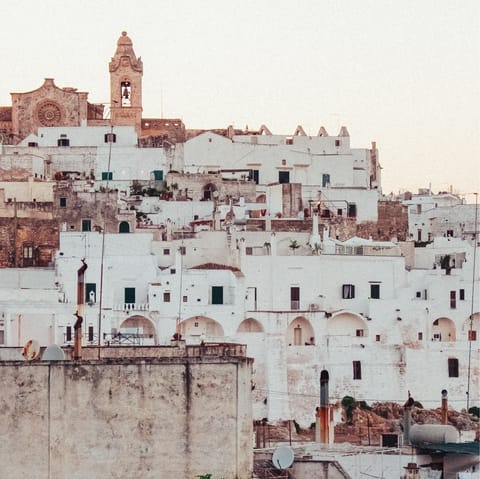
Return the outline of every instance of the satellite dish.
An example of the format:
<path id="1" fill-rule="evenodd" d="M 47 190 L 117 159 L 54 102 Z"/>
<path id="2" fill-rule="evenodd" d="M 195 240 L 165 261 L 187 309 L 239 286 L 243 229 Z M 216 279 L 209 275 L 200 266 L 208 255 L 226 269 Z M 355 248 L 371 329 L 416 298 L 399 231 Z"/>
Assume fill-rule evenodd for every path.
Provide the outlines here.
<path id="1" fill-rule="evenodd" d="M 26 361 L 31 361 L 38 358 L 40 353 L 40 346 L 38 342 L 38 341 L 30 339 L 24 344 L 22 355 Z"/>
<path id="2" fill-rule="evenodd" d="M 292 449 L 288 446 L 281 446 L 274 451 L 272 457 L 272 462 L 274 466 L 278 469 L 284 469 L 289 468 L 292 464 L 294 460 L 294 453 Z"/>
<path id="3" fill-rule="evenodd" d="M 59 346 L 54 344 L 47 347 L 44 352 L 42 356 L 42 360 L 45 361 L 60 361 L 65 360 L 65 355 L 63 351 Z"/>

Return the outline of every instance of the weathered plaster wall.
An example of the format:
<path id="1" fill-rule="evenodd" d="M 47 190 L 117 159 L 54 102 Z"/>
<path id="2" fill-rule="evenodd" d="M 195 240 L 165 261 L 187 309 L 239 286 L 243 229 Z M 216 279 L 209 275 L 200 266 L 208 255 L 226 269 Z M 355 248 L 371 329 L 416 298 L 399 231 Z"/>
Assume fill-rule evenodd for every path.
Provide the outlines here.
<path id="1" fill-rule="evenodd" d="M 169 358 L 164 360 L 138 360 L 129 359 L 94 362 L 25 363 L 11 362 L 0 364 L 0 377 L 2 384 L 0 425 L 2 474 L 6 477 L 55 478 L 65 477 L 80 479 L 87 477 L 118 478 L 134 477 L 140 478 L 175 477 L 190 478 L 210 472 L 215 477 L 250 478 L 252 467 L 252 423 L 250 389 L 251 362 L 246 358 L 210 359 L 204 358 L 176 359 Z"/>

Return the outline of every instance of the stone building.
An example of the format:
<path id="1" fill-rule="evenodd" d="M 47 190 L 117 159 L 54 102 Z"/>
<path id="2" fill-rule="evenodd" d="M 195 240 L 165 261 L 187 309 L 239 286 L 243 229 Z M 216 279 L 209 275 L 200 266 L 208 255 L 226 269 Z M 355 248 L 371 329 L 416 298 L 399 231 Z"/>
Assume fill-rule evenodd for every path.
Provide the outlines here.
<path id="1" fill-rule="evenodd" d="M 12 93 L 12 106 L 0 106 L 0 143 L 16 145 L 31 134 L 37 134 L 38 127 L 121 126 L 133 126 L 143 145 L 153 144 L 158 145 L 165 142 L 171 145 L 185 140 L 185 127 L 181 119 L 142 118 L 142 87 L 143 65 L 141 58 L 135 55 L 132 40 L 123 31 L 117 43 L 116 51 L 109 64 L 110 82 L 110 105 L 88 103 L 88 93 L 79 91 L 72 87 L 58 87 L 52 78 L 46 78 L 42 86 L 30 92 Z M 59 138 L 59 146 L 67 146 L 66 138 Z M 30 142 L 30 146 L 36 146 L 34 142 Z"/>

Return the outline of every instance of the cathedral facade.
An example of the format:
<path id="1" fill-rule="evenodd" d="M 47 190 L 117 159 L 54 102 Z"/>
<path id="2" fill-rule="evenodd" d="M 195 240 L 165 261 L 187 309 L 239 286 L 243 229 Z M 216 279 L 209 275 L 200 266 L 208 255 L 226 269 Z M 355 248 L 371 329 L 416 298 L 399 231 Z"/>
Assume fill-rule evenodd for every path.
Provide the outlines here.
<path id="1" fill-rule="evenodd" d="M 185 141 L 185 128 L 181 119 L 142 118 L 142 88 L 143 66 L 141 58 L 136 56 L 133 47 L 133 43 L 125 31 L 121 33 L 114 56 L 109 61 L 110 87 L 110 105 L 96 104 L 88 102 L 88 92 L 83 92 L 71 87 L 60 88 L 55 83 L 53 78 L 46 78 L 43 84 L 38 88 L 29 92 L 11 93 L 12 105 L 0 107 L 0 143 L 14 145 L 31 135 L 36 135 L 39 127 L 112 126 L 133 126 L 139 138 L 148 145 L 166 141 L 173 143 Z M 30 146 L 35 146 L 34 141 Z"/>

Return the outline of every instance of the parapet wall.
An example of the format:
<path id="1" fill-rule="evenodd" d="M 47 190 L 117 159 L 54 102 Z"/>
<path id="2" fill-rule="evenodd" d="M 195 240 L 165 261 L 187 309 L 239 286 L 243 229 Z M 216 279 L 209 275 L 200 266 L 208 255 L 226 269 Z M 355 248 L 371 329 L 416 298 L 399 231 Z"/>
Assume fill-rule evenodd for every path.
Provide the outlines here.
<path id="1" fill-rule="evenodd" d="M 246 358 L 193 357 L 181 358 L 168 357 L 152 359 L 115 359 L 95 361 L 24 362 L 14 361 L 0 362 L 0 380 L 2 384 L 0 425 L 2 477 L 22 477 L 83 479 L 87 477 L 118 478 L 150 478 L 167 477 L 190 478 L 209 473 L 216 477 L 251 478 L 252 463 L 251 360 Z"/>

